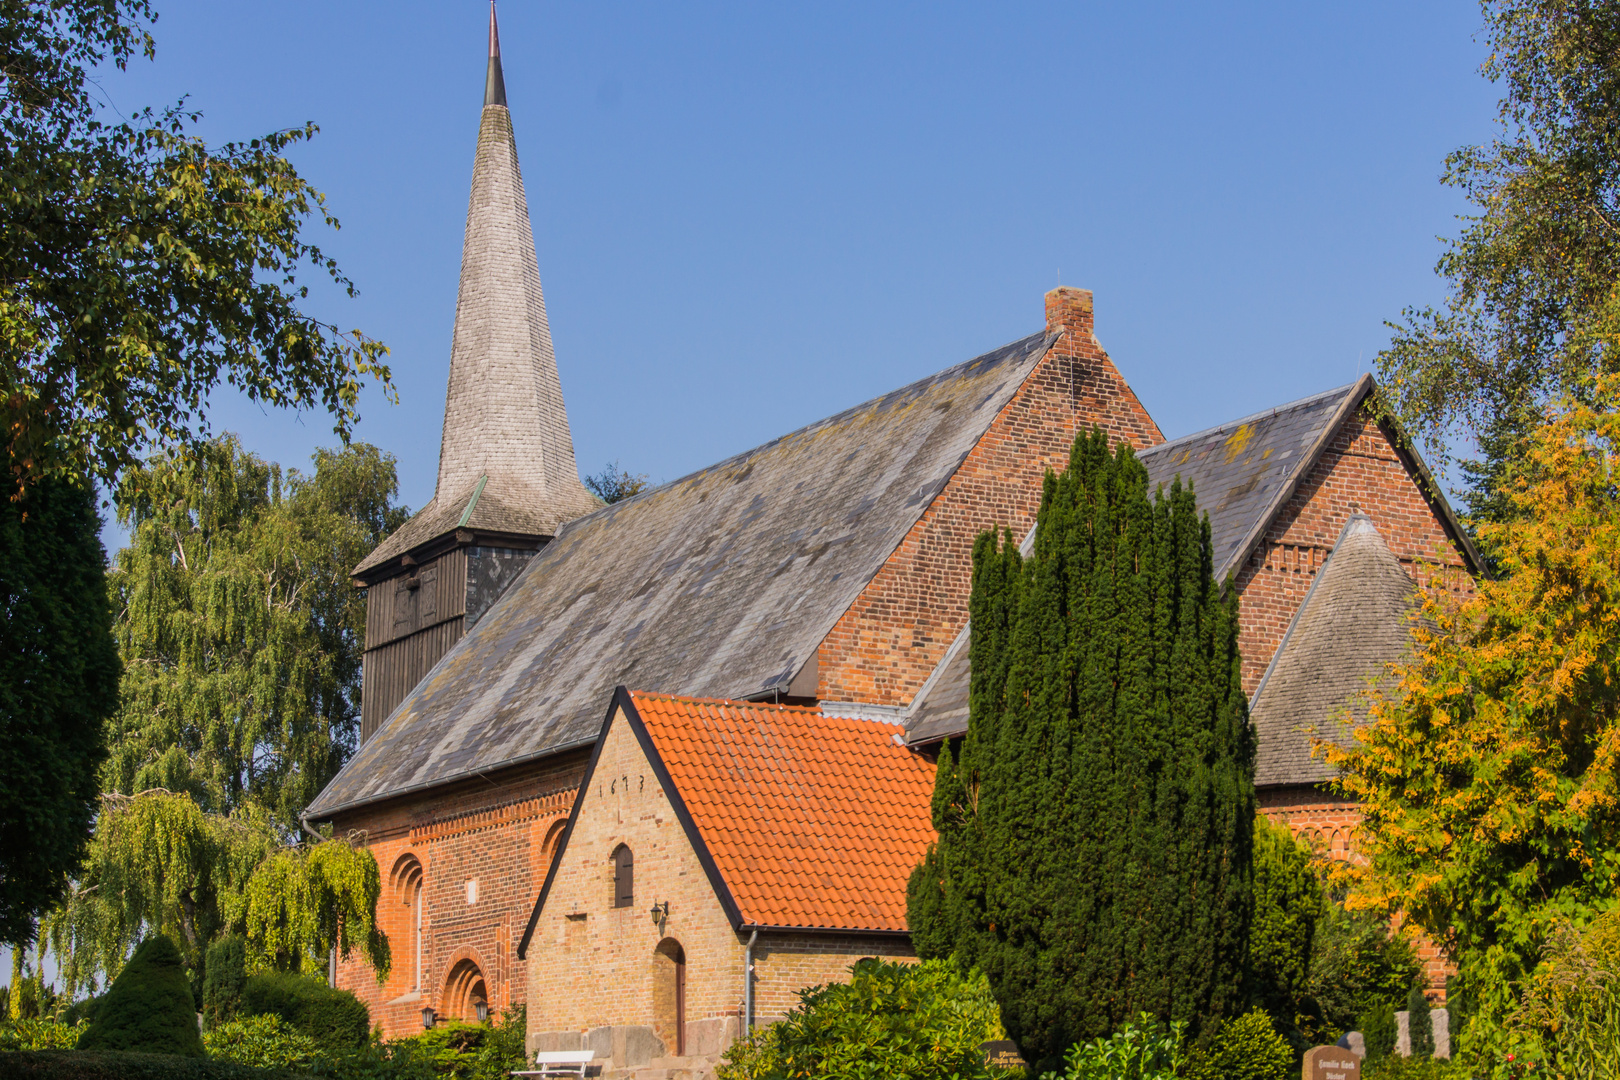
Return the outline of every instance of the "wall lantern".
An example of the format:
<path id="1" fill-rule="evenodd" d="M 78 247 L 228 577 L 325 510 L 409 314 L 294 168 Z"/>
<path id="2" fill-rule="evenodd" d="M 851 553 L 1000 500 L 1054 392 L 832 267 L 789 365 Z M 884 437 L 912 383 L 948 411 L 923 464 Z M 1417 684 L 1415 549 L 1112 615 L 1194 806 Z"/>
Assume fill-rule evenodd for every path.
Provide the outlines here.
<path id="1" fill-rule="evenodd" d="M 489 1008 L 488 1004 L 485 1000 L 479 999 L 474 1004 L 478 1024 L 483 1024 L 487 1022 L 489 1015 Z"/>
<path id="2" fill-rule="evenodd" d="M 664 923 L 668 918 L 670 910 L 669 901 L 665 901 L 661 904 L 655 903 L 651 909 L 651 916 L 654 923 L 661 929 Z"/>
<path id="3" fill-rule="evenodd" d="M 422 1009 L 421 1013 L 423 1029 L 433 1029 L 436 1018 L 436 1010 L 430 1006 Z"/>

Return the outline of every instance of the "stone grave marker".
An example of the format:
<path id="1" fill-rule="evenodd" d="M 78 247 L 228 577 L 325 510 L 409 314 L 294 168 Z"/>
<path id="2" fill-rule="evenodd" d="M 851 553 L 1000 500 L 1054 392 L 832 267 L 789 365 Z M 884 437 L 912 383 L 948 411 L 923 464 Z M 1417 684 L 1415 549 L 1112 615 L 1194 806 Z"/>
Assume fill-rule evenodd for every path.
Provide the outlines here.
<path id="1" fill-rule="evenodd" d="M 1349 1050 L 1338 1046 L 1318 1046 L 1305 1054 L 1302 1080 L 1361 1080 L 1361 1062 L 1359 1057 Z"/>
<path id="2" fill-rule="evenodd" d="M 987 1068 L 1000 1069 L 1020 1069 L 1027 1068 L 1027 1064 L 1021 1056 L 1015 1043 L 1010 1040 L 994 1040 L 981 1043 L 981 1050 L 984 1054 L 984 1063 Z"/>

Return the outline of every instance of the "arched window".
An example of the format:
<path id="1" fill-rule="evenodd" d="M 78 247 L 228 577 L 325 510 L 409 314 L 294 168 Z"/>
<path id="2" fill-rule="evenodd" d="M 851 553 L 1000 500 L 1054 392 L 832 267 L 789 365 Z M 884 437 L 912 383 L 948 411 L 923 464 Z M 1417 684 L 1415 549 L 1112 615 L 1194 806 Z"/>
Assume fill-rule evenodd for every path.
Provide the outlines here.
<path id="1" fill-rule="evenodd" d="M 391 877 L 400 902 L 410 910 L 409 916 L 412 940 L 412 954 L 414 962 L 412 969 L 412 989 L 420 992 L 422 985 L 423 926 L 424 921 L 423 884 L 424 874 L 422 864 L 414 854 L 406 853 L 396 861 Z"/>
<path id="2" fill-rule="evenodd" d="M 614 868 L 614 907 L 631 907 L 634 903 L 633 872 L 633 856 L 628 846 L 621 844 L 615 850 L 612 857 Z"/>

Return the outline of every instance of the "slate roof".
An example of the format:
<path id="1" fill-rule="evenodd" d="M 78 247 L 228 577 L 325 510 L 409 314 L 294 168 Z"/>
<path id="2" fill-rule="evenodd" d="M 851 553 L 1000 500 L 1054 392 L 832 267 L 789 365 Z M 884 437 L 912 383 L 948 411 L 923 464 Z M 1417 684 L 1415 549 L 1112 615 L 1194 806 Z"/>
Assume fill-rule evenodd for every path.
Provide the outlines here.
<path id="1" fill-rule="evenodd" d="M 312 804 L 307 815 L 317 820 L 336 811 L 585 745 L 599 732 L 601 703 L 619 683 L 701 697 L 748 698 L 785 687 L 930 504 L 1055 339 L 1043 331 L 688 476 L 570 522 L 537 555 L 504 597 L 450 650 Z"/>
<path id="2" fill-rule="evenodd" d="M 1318 783 L 1332 778 L 1335 772 L 1322 760 L 1312 758 L 1313 743 L 1320 740 L 1349 745 L 1353 726 L 1366 716 L 1366 703 L 1360 694 L 1388 663 L 1400 659 L 1409 647 L 1415 586 L 1368 516 L 1357 513 L 1350 518 L 1287 631 L 1250 705 L 1258 740 L 1255 783 L 1259 787 Z"/>
<path id="3" fill-rule="evenodd" d="M 1343 420 L 1365 399 L 1372 387 L 1370 375 L 1357 382 L 1156 446 L 1138 454 L 1149 473 L 1150 488 L 1169 487 L 1176 477 L 1193 486 L 1199 511 L 1210 517 L 1216 582 L 1220 582 L 1240 567 L 1278 511 L 1286 503 Z"/>
<path id="4" fill-rule="evenodd" d="M 1149 473 L 1150 488 L 1167 487 L 1177 478 L 1193 485 L 1199 510 L 1210 517 L 1216 580 L 1223 581 L 1240 567 L 1303 480 L 1341 424 L 1372 393 L 1373 383 L 1370 374 L 1351 384 L 1161 444 L 1137 453 Z M 968 719 L 970 629 L 968 625 L 909 707 L 905 721 L 910 743 L 923 744 L 965 733 Z M 1473 569 L 1481 565 L 1444 500 L 1437 496 L 1437 509 L 1460 541 Z M 1427 481 L 1427 474 L 1419 460 L 1410 456 L 1407 463 Z"/>
<path id="5" fill-rule="evenodd" d="M 935 836 L 929 813 L 935 769 L 926 759 L 896 742 L 900 725 L 825 716 L 818 709 L 633 693 L 634 708 L 735 905 L 735 921 L 747 925 L 902 932 L 906 930 L 906 880 Z"/>
<path id="6" fill-rule="evenodd" d="M 580 483 L 547 315 L 511 117 L 502 93 L 500 101 L 488 100 L 482 111 L 467 216 L 435 497 L 355 567 L 359 576 L 458 528 L 540 537 L 554 535 L 560 525 L 601 505 Z M 499 80 L 498 40 L 492 13 L 490 79 Z"/>

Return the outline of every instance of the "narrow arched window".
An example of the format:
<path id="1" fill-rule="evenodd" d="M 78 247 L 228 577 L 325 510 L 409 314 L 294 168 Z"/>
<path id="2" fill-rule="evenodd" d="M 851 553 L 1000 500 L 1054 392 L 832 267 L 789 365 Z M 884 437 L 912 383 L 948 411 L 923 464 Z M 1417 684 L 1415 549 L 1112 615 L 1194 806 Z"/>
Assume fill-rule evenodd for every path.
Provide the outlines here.
<path id="1" fill-rule="evenodd" d="M 622 844 L 613 852 L 614 876 L 614 907 L 628 907 L 634 905 L 633 872 L 633 856 L 628 846 Z"/>

